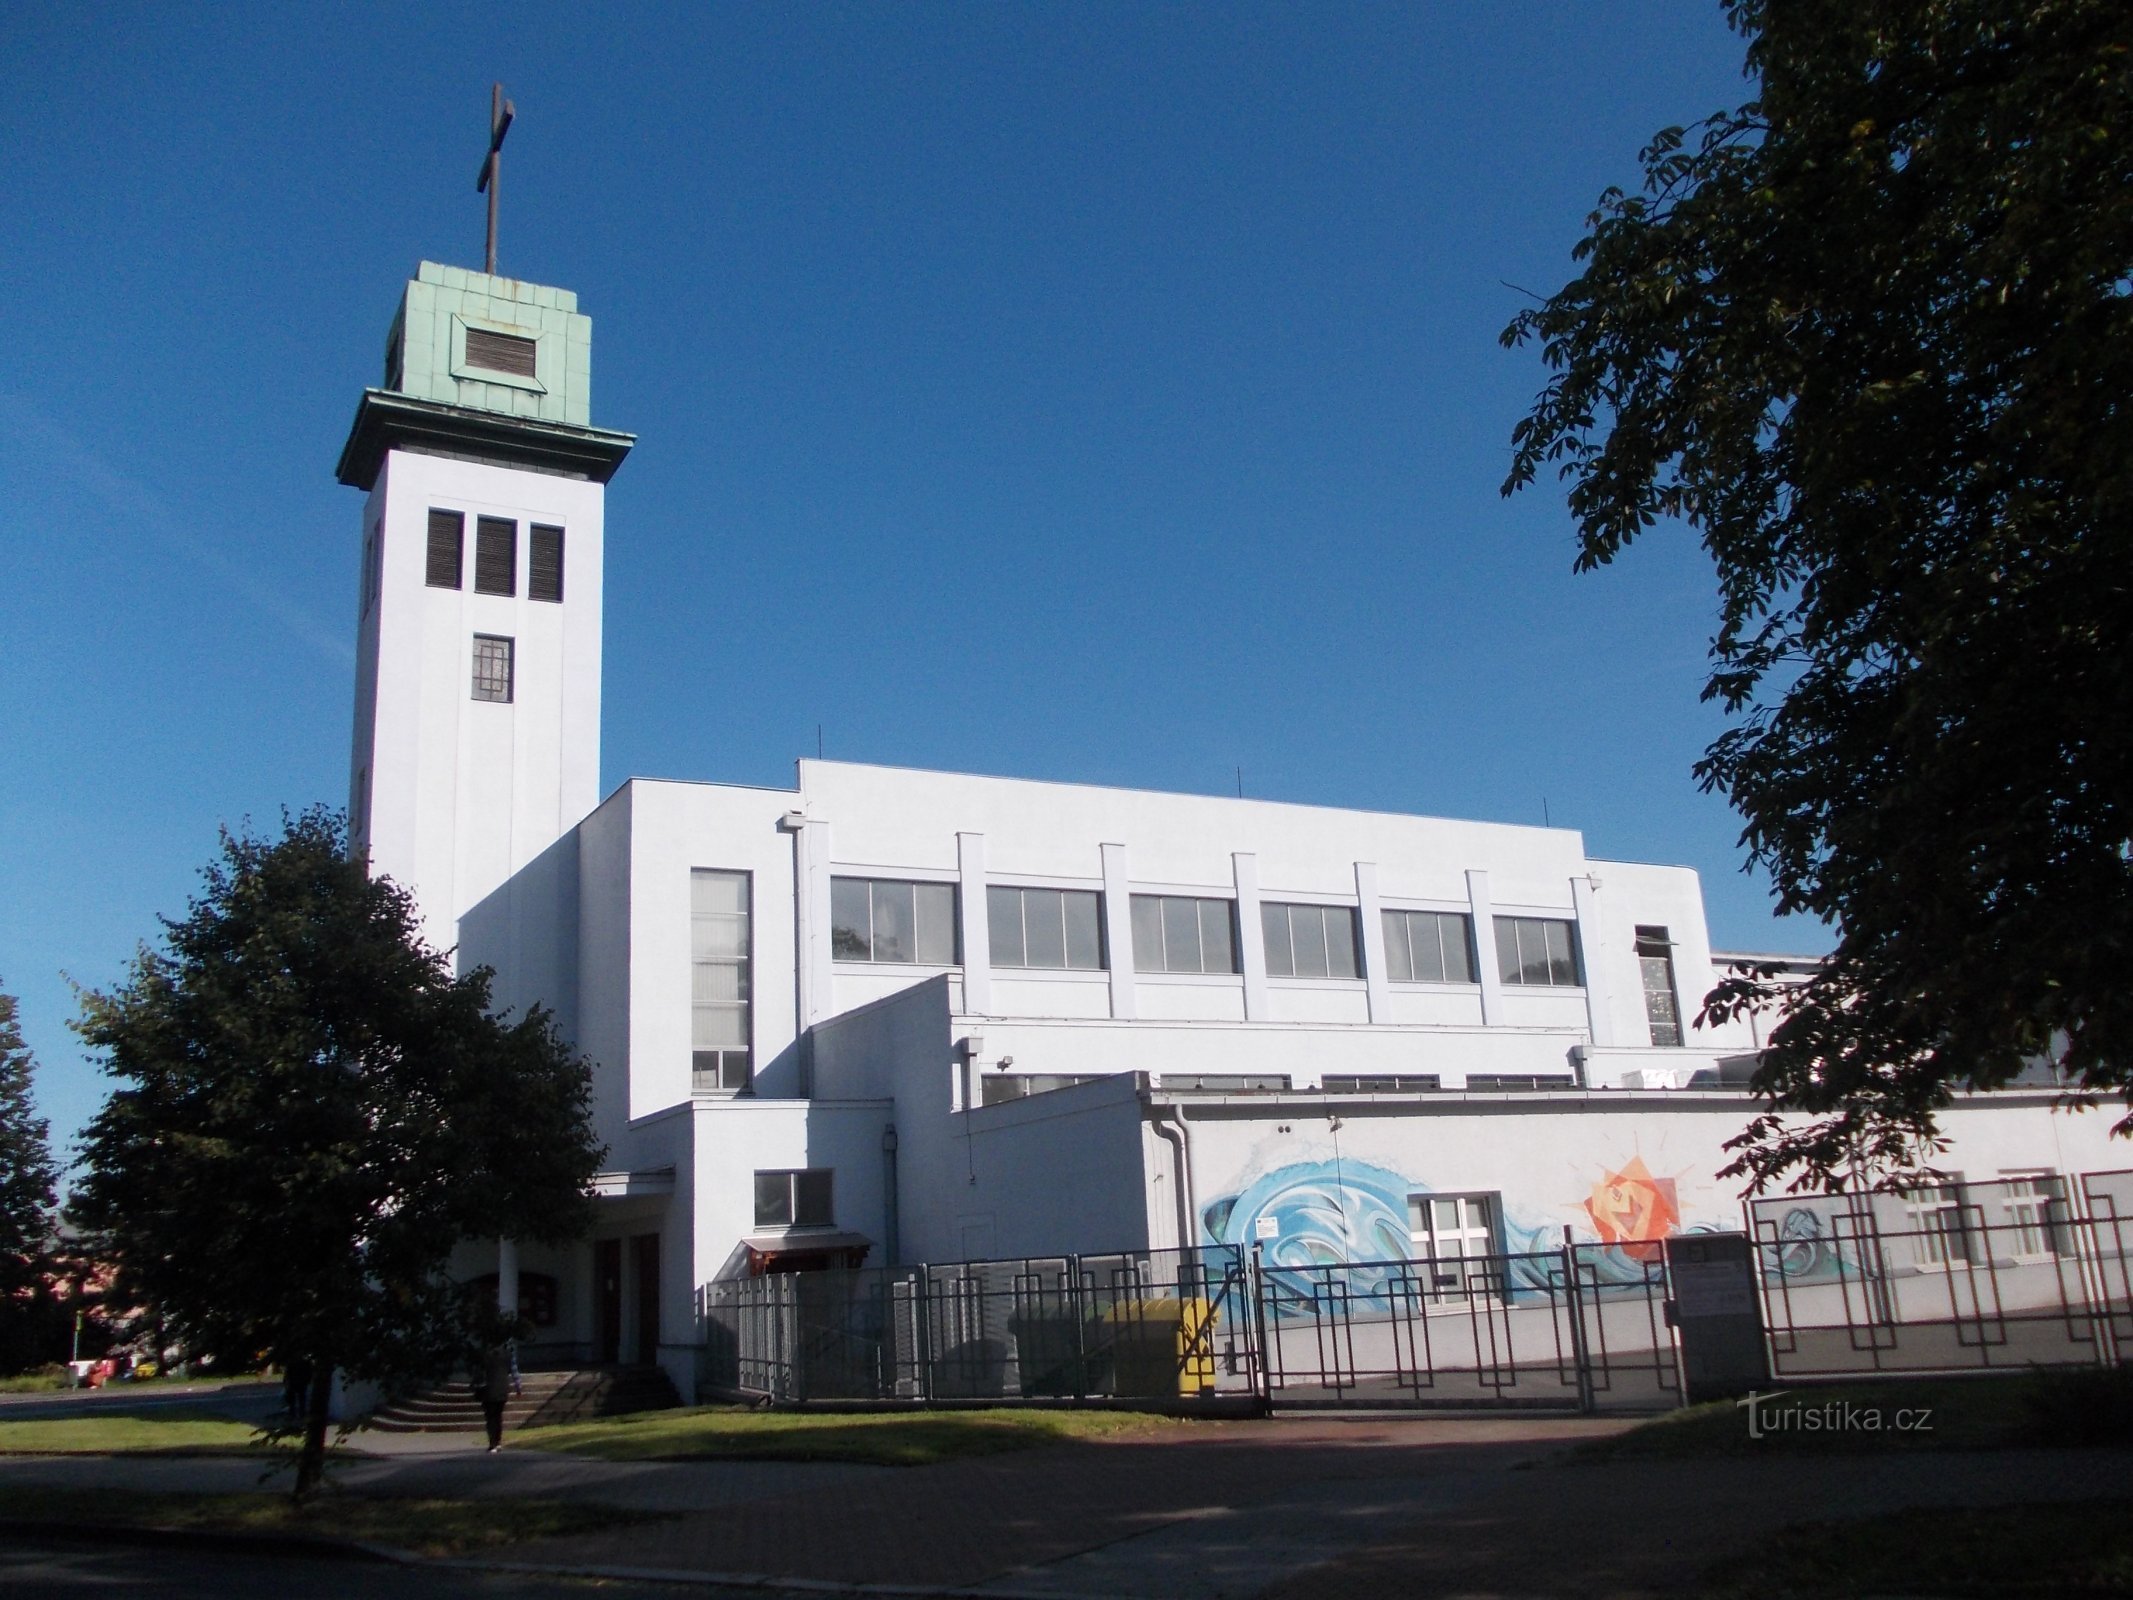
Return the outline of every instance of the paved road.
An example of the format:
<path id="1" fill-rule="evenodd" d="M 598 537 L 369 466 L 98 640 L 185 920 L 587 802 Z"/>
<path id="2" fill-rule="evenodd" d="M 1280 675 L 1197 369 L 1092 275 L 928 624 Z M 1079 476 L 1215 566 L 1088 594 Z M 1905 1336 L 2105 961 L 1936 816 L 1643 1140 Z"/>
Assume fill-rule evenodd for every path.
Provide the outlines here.
<path id="1" fill-rule="evenodd" d="M 701 1511 L 794 1495 L 825 1499 L 871 1478 L 905 1470 L 849 1464 L 733 1461 L 612 1463 L 544 1452 L 508 1450 L 496 1457 L 462 1443 L 449 1449 L 386 1457 L 337 1454 L 329 1467 L 328 1482 L 343 1491 L 380 1495 L 466 1499 L 554 1499 L 584 1501 L 638 1510 L 673 1512 Z M 36 1484 L 84 1489 L 207 1493 L 286 1492 L 289 1469 L 249 1456 L 0 1456 L 0 1505 L 10 1484 Z"/>
<path id="2" fill-rule="evenodd" d="M 160 1382 L 140 1385 L 119 1383 L 88 1390 L 53 1391 L 0 1395 L 0 1420 L 17 1421 L 154 1411 L 179 1406 L 208 1409 L 239 1420 L 256 1420 L 280 1408 L 281 1389 L 272 1383 L 194 1384 Z"/>
<path id="3" fill-rule="evenodd" d="M 2007 1451 L 1812 1458 L 1795 1455 L 1587 1464 L 1562 1459 L 1563 1446 L 1623 1425 L 1586 1419 L 1406 1417 L 1216 1422 L 1121 1442 L 1062 1446 L 910 1470 L 799 1463 L 599 1463 L 526 1451 L 492 1457 L 460 1447 L 348 1462 L 340 1470 L 344 1487 L 371 1493 L 556 1497 L 677 1512 L 670 1520 L 512 1547 L 508 1557 L 556 1571 L 765 1577 L 792 1586 L 903 1584 L 905 1593 L 1011 1594 L 1053 1600 L 1103 1595 L 1148 1600 L 1324 1600 L 1338 1596 L 1564 1596 L 1595 1600 L 1684 1594 L 1709 1562 L 1789 1523 L 1930 1504 L 1964 1505 L 2097 1496 L 2133 1481 L 2133 1452 Z M 256 1486 L 258 1463 L 234 1459 L 0 1458 L 0 1506 L 16 1482 L 207 1488 Z M 351 1568 L 347 1586 L 318 1592 L 366 1593 L 372 1580 Z M 204 1579 L 191 1593 L 238 1600 Z"/>
<path id="4" fill-rule="evenodd" d="M 289 1600 L 294 1597 L 377 1595 L 395 1600 L 451 1600 L 459 1595 L 491 1600 L 709 1600 L 762 1600 L 762 1591 L 702 1586 L 679 1591 L 671 1584 L 599 1582 L 525 1574 L 481 1572 L 309 1558 L 54 1540 L 0 1548 L 0 1592 L 15 1600 L 102 1600 L 119 1593 L 131 1600 L 187 1600 Z"/>

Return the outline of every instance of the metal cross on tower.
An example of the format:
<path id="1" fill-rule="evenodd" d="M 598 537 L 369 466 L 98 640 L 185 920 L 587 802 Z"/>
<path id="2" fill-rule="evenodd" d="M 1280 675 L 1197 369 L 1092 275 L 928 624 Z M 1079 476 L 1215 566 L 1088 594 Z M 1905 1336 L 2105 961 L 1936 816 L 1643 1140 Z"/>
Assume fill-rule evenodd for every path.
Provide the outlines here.
<path id="1" fill-rule="evenodd" d="M 514 105 L 505 98 L 499 81 L 492 86 L 491 133 L 488 151 L 477 178 L 477 192 L 486 192 L 488 198 L 485 261 L 484 271 L 493 276 L 497 270 L 497 230 L 501 148 L 515 115 Z"/>

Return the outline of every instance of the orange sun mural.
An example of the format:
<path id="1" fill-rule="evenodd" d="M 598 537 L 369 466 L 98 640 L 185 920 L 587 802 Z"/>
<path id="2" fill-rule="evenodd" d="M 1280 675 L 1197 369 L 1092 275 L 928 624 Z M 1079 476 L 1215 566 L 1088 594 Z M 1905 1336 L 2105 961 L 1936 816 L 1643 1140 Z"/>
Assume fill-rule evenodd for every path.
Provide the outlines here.
<path id="1" fill-rule="evenodd" d="M 1661 1242 L 1678 1227 L 1680 1216 L 1674 1179 L 1653 1177 L 1640 1157 L 1634 1157 L 1620 1169 L 1605 1173 L 1583 1205 L 1603 1243 L 1622 1247 L 1625 1254 L 1638 1261 L 1656 1261 L 1661 1253 Z"/>

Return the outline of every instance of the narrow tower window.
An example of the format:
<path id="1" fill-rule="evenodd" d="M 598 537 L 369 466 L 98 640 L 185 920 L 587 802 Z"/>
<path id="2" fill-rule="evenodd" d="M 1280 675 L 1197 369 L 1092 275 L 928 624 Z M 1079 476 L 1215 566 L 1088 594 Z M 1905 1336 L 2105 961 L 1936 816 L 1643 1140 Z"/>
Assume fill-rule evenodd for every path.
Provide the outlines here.
<path id="1" fill-rule="evenodd" d="M 514 642 L 510 637 L 475 635 L 473 642 L 472 698 L 477 701 L 508 703 L 513 700 Z"/>
<path id="2" fill-rule="evenodd" d="M 529 574 L 529 598 L 534 601 L 560 603 L 563 598 L 564 529 L 556 526 L 534 525 L 530 531 Z"/>
<path id="3" fill-rule="evenodd" d="M 1681 1019 L 1675 987 L 1671 942 L 1667 928 L 1640 925 L 1635 928 L 1637 954 L 1640 970 L 1652 1045 L 1656 1047 L 1680 1047 L 1683 1042 Z"/>
<path id="4" fill-rule="evenodd" d="M 475 588 L 477 593 L 511 596 L 516 594 L 516 562 L 517 524 L 512 519 L 478 517 L 475 562 Z"/>
<path id="5" fill-rule="evenodd" d="M 697 1092 L 746 1090 L 751 1080 L 749 876 L 746 872 L 694 869 L 691 873 L 692 995 L 692 1086 Z"/>
<path id="6" fill-rule="evenodd" d="M 464 533 L 464 514 L 459 512 L 432 508 L 428 515 L 428 537 L 426 563 L 426 585 L 456 589 L 461 588 Z"/>

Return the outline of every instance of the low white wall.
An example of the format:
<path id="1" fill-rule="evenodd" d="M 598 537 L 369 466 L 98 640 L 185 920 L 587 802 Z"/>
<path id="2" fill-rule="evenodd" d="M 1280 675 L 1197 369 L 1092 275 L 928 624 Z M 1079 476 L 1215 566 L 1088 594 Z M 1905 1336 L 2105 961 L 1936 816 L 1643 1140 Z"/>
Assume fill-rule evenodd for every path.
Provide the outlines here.
<path id="1" fill-rule="evenodd" d="M 1559 1249 L 1568 1228 L 1579 1241 L 1649 1243 L 1680 1229 L 1741 1230 L 1743 1181 L 1717 1176 L 1733 1158 L 1723 1147 L 1754 1114 L 1753 1103 L 1738 1094 L 1681 1092 L 1311 1099 L 1300 1096 L 1195 1101 L 1183 1107 L 1193 1130 L 1196 1187 L 1203 1238 L 1250 1246 L 1264 1216 L 1278 1228 L 1267 1249 L 1366 1260 L 1407 1253 L 1410 1195 L 1482 1193 L 1501 1195 L 1501 1244 L 1511 1251 Z M 1940 1167 L 1978 1180 L 2008 1169 L 2048 1168 L 2066 1175 L 2126 1165 L 2127 1146 L 2109 1137 L 2108 1115 L 2058 1110 L 2048 1096 L 2007 1093 L 1958 1101 L 1941 1119 L 1950 1143 Z"/>

